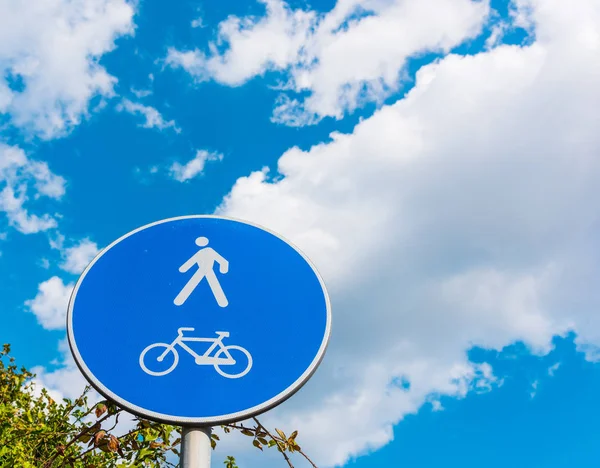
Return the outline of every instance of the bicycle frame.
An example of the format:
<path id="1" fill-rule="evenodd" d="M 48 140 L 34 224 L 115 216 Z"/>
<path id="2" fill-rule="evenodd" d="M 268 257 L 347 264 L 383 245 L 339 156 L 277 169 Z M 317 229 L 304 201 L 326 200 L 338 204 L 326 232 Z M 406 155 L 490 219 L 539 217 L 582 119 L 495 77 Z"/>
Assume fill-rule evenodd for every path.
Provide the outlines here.
<path id="1" fill-rule="evenodd" d="M 209 365 L 222 364 L 235 364 L 235 361 L 227 349 L 222 343 L 223 335 L 219 334 L 218 338 L 207 338 L 185 337 L 180 333 L 175 340 L 170 345 L 162 354 L 158 359 L 160 361 L 178 345 L 191 355 L 193 356 L 197 364 L 205 364 Z M 202 342 L 213 343 L 201 356 L 188 346 L 184 342 Z M 225 358 L 218 358 L 209 356 L 218 346 L 226 356 Z"/>

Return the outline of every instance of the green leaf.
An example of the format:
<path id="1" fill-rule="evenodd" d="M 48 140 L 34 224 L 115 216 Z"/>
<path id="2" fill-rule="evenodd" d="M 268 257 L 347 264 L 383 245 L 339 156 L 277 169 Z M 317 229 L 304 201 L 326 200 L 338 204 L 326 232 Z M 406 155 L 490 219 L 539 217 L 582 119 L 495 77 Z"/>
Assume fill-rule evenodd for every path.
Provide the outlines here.
<path id="1" fill-rule="evenodd" d="M 14 362 L 14 358 L 8 354 L 10 346 L 0 344 L 0 467 L 31 468 L 158 468 L 164 466 L 168 457 L 180 457 L 180 427 L 150 421 L 137 417 L 134 431 L 119 439 L 102 428 L 100 421 L 110 415 L 114 420 L 106 427 L 112 427 L 122 408 L 108 400 L 93 404 L 89 402 L 89 386 L 78 398 L 53 401 L 45 388 L 36 393 L 31 391 L 32 374 Z M 280 451 L 299 451 L 299 446 L 295 443 L 296 431 L 292 432 L 289 438 L 278 428 L 272 437 L 258 422 L 256 426 L 240 427 L 239 431 L 252 438 L 252 444 L 261 451 L 266 447 L 276 447 Z M 234 457 L 228 457 L 224 463 L 226 468 L 238 468 Z M 211 435 L 211 446 L 215 447 L 222 433 Z M 231 426 L 221 425 L 224 434 L 234 432 Z"/>

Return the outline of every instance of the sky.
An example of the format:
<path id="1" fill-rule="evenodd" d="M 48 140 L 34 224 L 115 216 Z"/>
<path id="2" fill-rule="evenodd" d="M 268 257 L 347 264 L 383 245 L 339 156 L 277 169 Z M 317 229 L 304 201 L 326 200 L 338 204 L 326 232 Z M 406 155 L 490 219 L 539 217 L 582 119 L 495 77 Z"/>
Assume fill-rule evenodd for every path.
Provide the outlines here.
<path id="1" fill-rule="evenodd" d="M 97 251 L 130 230 L 160 219 L 189 214 L 219 214 L 258 223 L 287 237 L 312 259 L 327 284 L 332 303 L 333 325 L 330 347 L 318 372 L 298 394 L 262 418 L 268 426 L 299 429 L 299 442 L 320 467 L 435 466 L 596 467 L 600 452 L 596 395 L 600 389 L 599 267 L 600 197 L 600 0 L 337 0 L 202 2 L 152 2 L 145 0 L 0 0 L 0 298 L 2 310 L 0 341 L 10 343 L 19 362 L 36 371 L 38 381 L 59 395 L 74 397 L 84 384 L 65 343 L 65 310 L 74 282 Z M 245 440 L 225 439 L 215 458 L 232 452 L 242 464 L 284 465 L 276 454 L 257 454 Z"/>

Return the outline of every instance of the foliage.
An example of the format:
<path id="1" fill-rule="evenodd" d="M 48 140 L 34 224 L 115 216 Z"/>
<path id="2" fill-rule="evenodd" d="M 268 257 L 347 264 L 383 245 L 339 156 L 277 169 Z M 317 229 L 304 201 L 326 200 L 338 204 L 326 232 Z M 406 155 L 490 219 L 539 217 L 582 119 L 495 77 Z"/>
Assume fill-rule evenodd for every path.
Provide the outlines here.
<path id="1" fill-rule="evenodd" d="M 65 399 L 61 402 L 55 402 L 45 388 L 36 388 L 32 380 L 34 375 L 24 368 L 19 369 L 10 353 L 10 346 L 6 343 L 0 351 L 0 467 L 45 468 L 63 467 L 78 468 L 157 467 L 172 466 L 170 454 L 179 455 L 181 433 L 178 427 L 134 417 L 131 430 L 121 435 L 113 434 L 121 415 L 127 414 L 115 404 L 105 400 L 92 405 L 88 402 L 90 387 L 86 388 L 81 396 L 75 400 Z M 294 468 L 287 453 L 299 453 L 315 467 L 296 442 L 297 430 L 288 436 L 277 428 L 274 435 L 254 417 L 255 426 L 247 427 L 242 424 L 230 424 L 221 426 L 225 434 L 236 430 L 252 438 L 252 444 L 258 449 L 276 447 L 282 454 L 289 467 Z M 228 456 L 224 462 L 226 468 L 238 468 L 234 457 Z M 219 439 L 218 434 L 212 434 L 211 442 L 214 449 Z"/>

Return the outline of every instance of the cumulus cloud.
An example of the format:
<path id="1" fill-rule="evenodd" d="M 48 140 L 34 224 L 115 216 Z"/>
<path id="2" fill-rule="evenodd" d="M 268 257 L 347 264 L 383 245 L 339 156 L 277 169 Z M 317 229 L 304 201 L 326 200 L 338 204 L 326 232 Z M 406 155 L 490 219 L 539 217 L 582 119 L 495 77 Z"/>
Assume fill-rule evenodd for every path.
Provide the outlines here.
<path id="1" fill-rule="evenodd" d="M 64 329 L 66 326 L 66 314 L 69 300 L 74 284 L 65 284 L 61 278 L 54 276 L 53 277 L 41 283 L 38 288 L 38 292 L 34 299 L 28 300 L 25 303 L 26 307 L 35 315 L 39 324 L 44 328 L 48 330 Z"/>
<path id="2" fill-rule="evenodd" d="M 96 255 L 99 250 L 97 244 L 89 239 L 86 238 L 82 240 L 77 244 L 65 249 L 63 252 L 63 261 L 59 268 L 73 274 L 80 274 Z"/>
<path id="3" fill-rule="evenodd" d="M 25 305 L 28 310 L 36 315 L 38 323 L 44 328 L 49 330 L 64 329 L 66 325 L 66 317 L 68 302 L 74 286 L 74 283 L 65 283 L 59 276 L 54 276 L 39 284 L 36 296 L 32 299 L 25 301 Z M 97 244 L 86 237 L 69 247 L 65 247 L 65 236 L 56 231 L 55 236 L 50 238 L 50 244 L 51 248 L 59 250 L 63 261 L 58 265 L 61 269 L 74 275 L 79 275 L 99 251 Z M 42 259 L 41 263 L 43 268 L 49 268 L 50 262 L 46 259 Z"/>
<path id="4" fill-rule="evenodd" d="M 87 114 L 90 99 L 95 96 L 112 96 L 115 79 L 99 63 L 101 56 L 114 48 L 114 41 L 119 37 L 133 32 L 132 20 L 134 12 L 132 3 L 126 0 L 35 0 L 26 2 L 0 2 L 0 113 L 8 114 L 13 124 L 41 137 L 50 138 L 62 135 L 79 122 Z"/>
<path id="5" fill-rule="evenodd" d="M 199 50 L 180 51 L 173 48 L 169 49 L 166 61 L 170 65 L 182 67 L 199 80 L 213 79 L 229 85 L 240 85 L 254 76 L 261 75 L 270 67 L 278 69 L 285 68 L 296 61 L 300 49 L 307 40 L 309 31 L 315 17 L 315 13 L 298 10 L 293 11 L 281 0 L 264 0 L 267 14 L 261 19 L 230 17 L 219 25 L 219 37 L 217 42 L 209 45 L 210 53 L 206 54 Z M 229 44 L 228 52 L 222 56 L 217 53 L 217 44 Z"/>
<path id="6" fill-rule="evenodd" d="M 146 106 L 140 103 L 136 103 L 124 98 L 121 104 L 117 105 L 117 110 L 127 112 L 133 115 L 141 116 L 144 118 L 144 122 L 140 126 L 147 128 L 156 128 L 162 130 L 169 128 L 171 128 L 178 134 L 181 130 L 173 120 L 167 121 L 165 120 L 158 110 L 150 106 Z"/>
<path id="7" fill-rule="evenodd" d="M 0 143 L 0 192 L 0 211 L 5 212 L 10 225 L 14 227 L 21 232 L 27 234 L 43 231 L 56 227 L 57 223 L 55 218 L 47 213 L 40 215 L 30 213 L 26 205 L 33 198 L 45 197 L 51 199 L 59 199 L 64 195 L 66 182 L 64 178 L 53 173 L 45 162 L 29 159 L 23 150 L 15 146 L 10 146 Z"/>
<path id="8" fill-rule="evenodd" d="M 70 296 L 74 287 L 74 283 L 65 283 L 59 276 L 54 276 L 39 284 L 36 296 L 32 299 L 25 301 L 25 307 L 36 316 L 38 323 L 44 328 L 48 330 L 64 329 L 66 325 L 66 315 Z M 59 267 L 63 270 L 74 275 L 79 275 L 99 251 L 97 244 L 89 239 L 85 238 L 73 244 L 69 247 L 65 247 L 65 236 L 59 232 L 55 232 L 53 237 L 49 238 L 51 248 L 60 251 L 62 260 Z M 49 260 L 44 258 L 40 261 L 42 267 L 47 269 L 50 265 Z"/>
<path id="9" fill-rule="evenodd" d="M 33 389 L 35 393 L 40 393 L 41 388 L 46 388 L 53 399 L 60 402 L 64 398 L 75 399 L 80 396 L 87 383 L 85 379 L 77 367 L 70 353 L 67 339 L 62 339 L 59 343 L 60 360 L 58 360 L 61 366 L 53 371 L 49 371 L 42 366 L 35 366 L 30 371 L 36 375 L 33 379 Z M 100 398 L 96 392 L 91 392 L 90 404 L 100 400 Z"/>
<path id="10" fill-rule="evenodd" d="M 274 121 L 291 125 L 302 125 L 316 122 L 327 115 L 338 118 L 367 102 L 380 102 L 400 87 L 402 72 L 409 57 L 428 52 L 446 53 L 455 46 L 480 33 L 489 13 L 489 3 L 469 0 L 377 1 L 357 0 L 339 1 L 330 13 L 320 16 L 311 11 L 293 10 L 282 0 L 263 0 L 267 13 L 261 18 L 240 18 L 231 16 L 220 24 L 216 42 L 208 44 L 208 53 L 199 49 L 183 50 L 169 49 L 167 63 L 184 69 L 199 81 L 213 79 L 224 84 L 236 86 L 269 70 L 285 72 L 287 78 L 283 86 L 288 92 L 280 96 L 273 117 Z M 300 93 L 309 97 L 299 98 Z"/>
<path id="11" fill-rule="evenodd" d="M 175 180 L 179 182 L 184 182 L 196 177 L 203 173 L 206 162 L 213 161 L 222 160 L 223 155 L 218 153 L 213 153 L 203 150 L 198 150 L 194 158 L 183 164 L 179 162 L 174 162 L 169 169 L 169 175 Z"/>
<path id="12" fill-rule="evenodd" d="M 303 447 L 323 466 L 338 465 L 391 441 L 394 425 L 436 395 L 464 396 L 468 390 L 493 386 L 493 370 L 470 363 L 465 352 L 474 345 L 497 350 L 520 339 L 535 353 L 547 353 L 553 336 L 576 331 L 578 345 L 597 358 L 600 344 L 600 294 L 594 280 L 600 275 L 598 246 L 600 155 L 600 87 L 600 6 L 596 0 L 517 0 L 520 21 L 535 25 L 535 42 L 525 46 L 502 45 L 471 56 L 449 55 L 419 70 L 415 87 L 408 95 L 359 123 L 350 134 L 333 133 L 331 142 L 318 144 L 305 151 L 293 147 L 282 155 L 277 166 L 280 176 L 272 180 L 264 170 L 239 179 L 217 213 L 257 222 L 284 234 L 314 259 L 332 295 L 334 329 L 331 346 L 319 372 L 299 394 L 263 418 L 271 425 L 299 428 Z M 411 383 L 407 389 L 389 384 L 400 378 Z"/>

